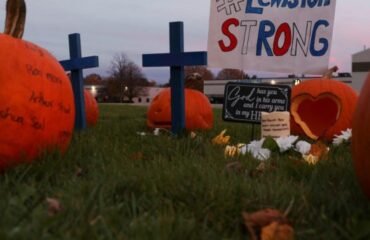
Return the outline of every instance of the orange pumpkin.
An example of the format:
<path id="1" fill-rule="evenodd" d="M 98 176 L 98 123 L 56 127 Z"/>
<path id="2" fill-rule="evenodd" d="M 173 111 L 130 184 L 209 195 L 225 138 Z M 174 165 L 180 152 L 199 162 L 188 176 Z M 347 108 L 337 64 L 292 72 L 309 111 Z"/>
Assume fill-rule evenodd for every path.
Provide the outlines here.
<path id="1" fill-rule="evenodd" d="M 98 120 L 99 115 L 99 111 L 97 102 L 91 92 L 85 89 L 84 92 L 84 100 L 85 104 L 86 118 L 87 126 L 91 127 L 96 125 Z"/>
<path id="2" fill-rule="evenodd" d="M 352 118 L 358 97 L 356 92 L 349 86 L 339 81 L 325 78 L 319 78 L 305 81 L 302 83 L 292 88 L 291 103 L 291 128 L 292 134 L 303 135 L 316 140 L 316 139 L 331 140 L 336 134 L 340 134 L 342 130 L 346 130 L 347 128 L 351 128 Z"/>
<path id="3" fill-rule="evenodd" d="M 29 162 L 35 159 L 40 153 L 50 149 L 58 149 L 64 152 L 69 145 L 73 130 L 75 114 L 73 93 L 71 84 L 59 62 L 46 50 L 30 42 L 21 40 L 25 16 L 25 1 L 9 1 L 7 3 L 7 17 L 5 34 L 0 34 L 0 86 L 0 171 L 6 168 L 22 162 Z"/>
<path id="4" fill-rule="evenodd" d="M 211 105 L 207 97 L 199 91 L 191 89 L 185 89 L 185 126 L 187 130 L 207 130 L 213 128 L 213 121 L 214 117 Z M 150 128 L 171 128 L 171 90 L 168 88 L 161 91 L 153 100 L 148 110 L 147 115 L 147 126 Z"/>
<path id="5" fill-rule="evenodd" d="M 360 94 L 356 110 L 354 115 L 352 131 L 352 150 L 353 162 L 357 178 L 366 196 L 370 199 L 370 161 L 369 157 L 370 135 L 370 94 L 370 74 L 369 74 Z"/>

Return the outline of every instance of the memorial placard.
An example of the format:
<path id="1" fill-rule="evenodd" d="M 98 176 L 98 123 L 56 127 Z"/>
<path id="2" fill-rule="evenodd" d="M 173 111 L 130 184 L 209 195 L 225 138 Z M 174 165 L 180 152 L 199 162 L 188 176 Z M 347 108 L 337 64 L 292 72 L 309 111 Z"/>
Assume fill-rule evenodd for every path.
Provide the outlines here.
<path id="1" fill-rule="evenodd" d="M 261 137 L 263 138 L 270 137 L 277 138 L 282 137 L 286 137 L 290 135 L 290 113 L 286 111 L 287 112 L 273 112 L 269 113 L 265 112 L 261 112 Z"/>
<path id="2" fill-rule="evenodd" d="M 258 84 L 235 82 L 229 82 L 225 87 L 223 113 L 223 119 L 226 121 L 231 121 L 261 124 L 261 112 L 289 111 L 290 107 L 290 99 L 291 91 L 290 86 L 282 85 Z"/>

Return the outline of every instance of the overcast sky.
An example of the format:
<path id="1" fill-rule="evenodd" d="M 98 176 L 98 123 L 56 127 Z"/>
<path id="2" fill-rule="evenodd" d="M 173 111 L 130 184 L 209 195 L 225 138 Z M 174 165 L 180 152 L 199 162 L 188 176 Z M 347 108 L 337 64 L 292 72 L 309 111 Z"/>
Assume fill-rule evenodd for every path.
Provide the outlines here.
<path id="1" fill-rule="evenodd" d="M 92 72 L 96 72 L 102 75 L 107 75 L 110 63 L 116 53 L 126 53 L 129 58 L 141 66 L 141 54 L 146 53 L 160 53 L 169 51 L 169 21 L 183 21 L 185 29 L 185 51 L 206 51 L 208 32 L 210 0 L 72 0 L 27 0 L 27 20 L 24 38 L 49 50 L 59 60 L 67 59 L 69 55 L 68 48 L 68 34 L 77 32 L 81 34 L 83 56 L 99 55 L 100 67 L 85 72 L 85 75 Z M 337 0 L 337 4 L 332 47 L 330 65 L 338 65 L 341 71 L 351 71 L 351 54 L 364 50 L 365 46 L 370 47 L 370 0 Z M 146 78 L 162 83 L 168 81 L 169 75 L 169 68 L 145 68 Z M 4 26 L 5 10 L 5 0 L 0 5 L 1 12 L 0 25 Z"/>

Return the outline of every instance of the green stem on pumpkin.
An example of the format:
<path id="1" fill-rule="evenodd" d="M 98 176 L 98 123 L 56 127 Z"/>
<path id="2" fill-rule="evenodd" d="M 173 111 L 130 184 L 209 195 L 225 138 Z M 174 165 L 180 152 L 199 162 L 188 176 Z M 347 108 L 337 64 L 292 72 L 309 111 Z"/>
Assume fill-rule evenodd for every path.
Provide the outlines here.
<path id="1" fill-rule="evenodd" d="M 22 38 L 24 31 L 26 16 L 26 5 L 24 0 L 7 0 L 6 7 L 6 16 L 4 33 L 8 35 L 12 36 L 16 38 Z"/>

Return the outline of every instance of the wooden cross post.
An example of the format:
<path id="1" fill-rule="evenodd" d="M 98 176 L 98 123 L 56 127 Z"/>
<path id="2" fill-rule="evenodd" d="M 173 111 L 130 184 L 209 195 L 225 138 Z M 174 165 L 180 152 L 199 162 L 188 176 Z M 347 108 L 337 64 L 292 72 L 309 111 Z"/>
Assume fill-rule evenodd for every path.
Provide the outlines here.
<path id="1" fill-rule="evenodd" d="M 84 95 L 83 69 L 98 67 L 99 65 L 99 60 L 97 56 L 93 56 L 87 57 L 82 58 L 80 35 L 81 34 L 75 33 L 69 35 L 69 44 L 70 60 L 66 60 L 60 61 L 60 63 L 66 71 L 71 71 L 71 80 L 74 94 L 76 114 L 75 117 L 75 130 L 82 130 L 87 127 L 85 110 Z"/>
<path id="2" fill-rule="evenodd" d="M 184 77 L 184 66 L 207 65 L 207 52 L 184 52 L 184 31 L 183 22 L 170 22 L 170 53 L 150 54 L 143 54 L 143 67 L 170 67 L 171 74 L 170 78 L 171 96 L 171 117 L 172 133 L 176 135 L 180 134 L 185 128 L 185 114 Z"/>

